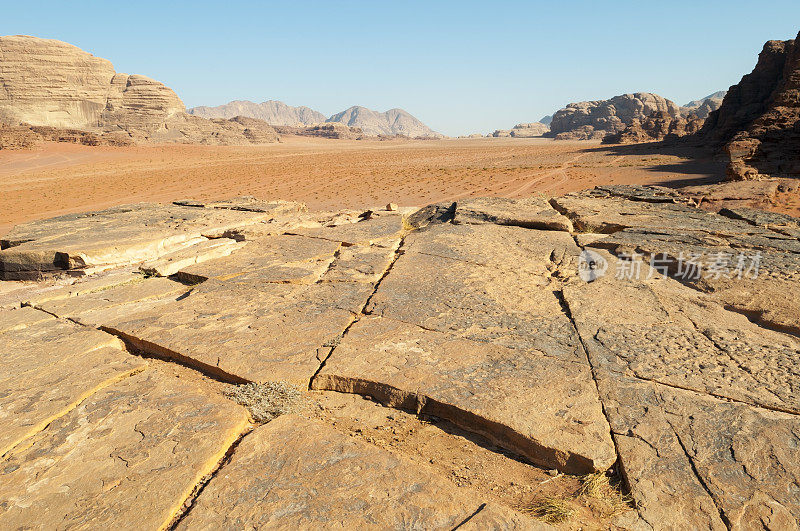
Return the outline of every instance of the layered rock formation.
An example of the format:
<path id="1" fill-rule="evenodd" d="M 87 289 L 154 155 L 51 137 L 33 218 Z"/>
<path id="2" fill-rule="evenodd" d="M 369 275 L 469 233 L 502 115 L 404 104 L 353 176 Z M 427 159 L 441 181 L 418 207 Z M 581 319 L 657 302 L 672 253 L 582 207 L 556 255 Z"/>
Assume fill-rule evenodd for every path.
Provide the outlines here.
<path id="1" fill-rule="evenodd" d="M 509 130 L 497 130 L 493 132 L 491 136 L 496 137 L 509 137 L 524 138 L 541 137 L 550 130 L 548 126 L 540 122 L 533 122 L 531 123 L 522 123 L 515 125 L 513 129 Z"/>
<path id="2" fill-rule="evenodd" d="M 281 134 L 289 134 L 303 136 L 309 136 L 336 139 L 349 139 L 358 140 L 362 139 L 366 136 L 360 128 L 352 127 L 339 123 L 327 123 L 315 124 L 303 127 L 283 126 L 274 126 L 275 130 Z"/>
<path id="3" fill-rule="evenodd" d="M 293 107 L 279 101 L 270 100 L 260 103 L 237 100 L 216 107 L 200 106 L 188 109 L 187 113 L 205 118 L 220 118 L 229 119 L 240 116 L 262 120 L 273 126 L 306 126 L 325 122 L 327 117 L 319 112 L 304 106 Z"/>
<path id="4" fill-rule="evenodd" d="M 759 178 L 766 175 L 796 177 L 800 176 L 800 46 L 797 40 L 767 42 L 760 54 L 754 70 L 729 89 L 720 108 L 709 116 L 702 133 L 705 138 L 723 144 L 725 153 L 729 160 L 728 177 L 735 180 Z"/>
<path id="5" fill-rule="evenodd" d="M 0 149 L 26 149 L 31 148 L 44 141 L 59 142 L 65 142 L 93 146 L 105 145 L 120 146 L 132 145 L 133 141 L 128 134 L 120 133 L 96 133 L 75 129 L 69 129 L 46 126 L 32 126 L 26 125 L 10 126 L 0 123 Z"/>
<path id="6" fill-rule="evenodd" d="M 530 516 L 552 517 L 540 504 L 561 489 L 560 507 L 578 503 L 594 520 L 567 522 L 564 526 L 633 529 L 792 529 L 800 517 L 800 456 L 799 317 L 800 220 L 742 208 L 712 214 L 696 208 L 678 191 L 656 187 L 611 186 L 551 199 L 472 198 L 422 208 L 357 212 L 308 212 L 297 203 L 240 198 L 217 202 L 181 201 L 170 205 L 140 204 L 19 225 L 1 242 L 0 271 L 5 279 L 38 278 L 39 282 L 0 281 L 0 350 L 10 353 L 0 383 L 0 409 L 8 414 L 0 438 L 0 527 L 56 527 L 70 523 L 114 528 L 325 527 L 332 522 L 350 527 L 548 529 Z M 592 499 L 576 475 L 610 470 L 611 477 L 623 479 L 633 501 L 627 503 L 614 488 Z M 609 513 L 599 508 L 604 496 L 621 500 Z"/>
<path id="7" fill-rule="evenodd" d="M 247 128 L 235 123 L 214 122 L 187 115 L 183 103 L 175 93 L 163 84 L 141 75 L 129 75 L 115 72 L 111 63 L 64 42 L 27 36 L 0 36 L 0 83 L 3 87 L 0 97 L 0 122 L 13 126 L 28 125 L 80 130 L 97 134 L 119 134 L 129 137 L 132 141 L 222 143 L 251 143 L 243 131 Z M 260 141 L 274 141 L 278 136 L 263 125 Z"/>
<path id="8" fill-rule="evenodd" d="M 359 106 L 353 106 L 328 118 L 326 122 L 337 122 L 351 127 L 360 129 L 368 136 L 404 136 L 412 138 L 439 138 L 443 136 L 434 131 L 410 114 L 401 109 L 392 109 L 382 113 Z"/>
<path id="9" fill-rule="evenodd" d="M 620 133 L 636 119 L 645 120 L 654 112 L 662 112 L 673 118 L 677 117 L 680 112 L 679 107 L 671 101 L 652 93 L 623 94 L 607 100 L 589 101 L 568 104 L 565 108 L 556 112 L 553 116 L 548 135 L 560 139 L 602 139 L 606 134 Z"/>
<path id="10" fill-rule="evenodd" d="M 635 118 L 622 132 L 608 134 L 603 139 L 603 143 L 615 144 L 622 143 L 634 143 L 651 142 L 677 138 L 697 133 L 702 127 L 704 120 L 693 114 L 673 116 L 661 111 L 657 111 L 644 119 Z"/>
<path id="11" fill-rule="evenodd" d="M 703 120 L 707 118 L 709 114 L 720 107 L 727 91 L 718 91 L 698 100 L 694 100 L 680 107 L 681 114 L 685 116 L 694 115 Z"/>

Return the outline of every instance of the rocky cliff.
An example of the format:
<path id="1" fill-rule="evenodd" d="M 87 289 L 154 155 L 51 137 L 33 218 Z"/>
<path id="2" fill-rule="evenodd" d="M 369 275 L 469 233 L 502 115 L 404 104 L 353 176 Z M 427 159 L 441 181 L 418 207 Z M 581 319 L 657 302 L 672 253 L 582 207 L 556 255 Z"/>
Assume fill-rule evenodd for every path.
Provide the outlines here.
<path id="1" fill-rule="evenodd" d="M 4 36 L 0 41 L 0 121 L 12 126 L 27 125 L 74 129 L 100 134 L 126 135 L 133 141 L 211 143 L 250 143 L 241 124 L 214 122 L 186 114 L 183 102 L 169 87 L 145 76 L 117 73 L 109 60 L 96 57 L 72 45 L 59 41 L 27 36 Z M 278 137 L 265 126 L 261 127 L 261 141 L 274 141 Z"/>
<path id="2" fill-rule="evenodd" d="M 439 138 L 443 136 L 436 132 L 407 112 L 401 109 L 392 109 L 382 113 L 360 106 L 353 106 L 328 118 L 326 122 L 337 122 L 352 127 L 361 129 L 366 136 L 394 136 L 399 135 L 411 137 Z"/>
<path id="3" fill-rule="evenodd" d="M 752 72 L 742 77 L 741 81 L 729 89 L 720 108 L 710 114 L 701 134 L 708 140 L 720 143 L 729 162 L 727 173 L 730 179 L 754 179 L 766 175 L 800 177 L 800 45 L 797 40 L 769 41 L 765 45 Z"/>
<path id="4" fill-rule="evenodd" d="M 677 117 L 680 112 L 679 107 L 671 101 L 655 94 L 649 93 L 636 93 L 616 96 L 608 100 L 590 101 L 571 103 L 554 114 L 551 122 L 549 135 L 559 139 L 600 139 L 610 133 L 618 133 L 622 131 L 636 119 L 643 120 L 650 116 L 653 112 L 662 112 L 671 117 Z"/>
<path id="5" fill-rule="evenodd" d="M 227 104 L 213 107 L 201 106 L 192 108 L 186 111 L 190 114 L 206 118 L 223 118 L 228 119 L 240 116 L 259 119 L 272 125 L 289 126 L 301 126 L 321 123 L 326 121 L 327 117 L 321 113 L 308 107 L 302 106 L 290 106 L 282 102 L 271 100 L 260 103 L 236 100 Z"/>
<path id="6" fill-rule="evenodd" d="M 727 91 L 718 91 L 698 100 L 694 100 L 680 107 L 680 111 L 682 115 L 688 115 L 692 114 L 705 121 L 709 114 L 720 107 Z"/>
<path id="7" fill-rule="evenodd" d="M 644 119 L 635 118 L 624 130 L 618 133 L 610 133 L 603 138 L 603 143 L 611 144 L 624 143 L 622 144 L 634 143 L 651 142 L 677 138 L 695 134 L 699 131 L 704 123 L 703 119 L 694 114 L 672 116 L 662 111 L 656 111 Z"/>

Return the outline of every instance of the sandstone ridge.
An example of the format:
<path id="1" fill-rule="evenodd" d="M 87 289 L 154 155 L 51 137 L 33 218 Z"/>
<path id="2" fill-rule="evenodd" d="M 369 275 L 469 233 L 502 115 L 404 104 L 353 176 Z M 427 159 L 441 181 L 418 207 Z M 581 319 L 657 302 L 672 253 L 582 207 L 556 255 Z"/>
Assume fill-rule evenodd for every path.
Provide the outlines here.
<path id="1" fill-rule="evenodd" d="M 636 93 L 616 96 L 607 100 L 589 101 L 571 103 L 553 115 L 548 135 L 561 140 L 578 140 L 601 139 L 608 134 L 620 133 L 635 120 L 644 120 L 654 112 L 661 112 L 674 119 L 681 113 L 679 107 L 671 101 L 656 94 L 648 93 Z"/>
<path id="2" fill-rule="evenodd" d="M 0 383 L 0 408 L 11 413 L 0 440 L 0 525 L 49 527 L 71 522 L 123 527 L 324 527 L 331 521 L 371 527 L 548 529 L 541 517 L 562 527 L 637 528 L 791 528 L 800 516 L 799 471 L 800 396 L 796 360 L 800 352 L 800 309 L 792 296 L 800 282 L 800 220 L 742 207 L 706 213 L 684 192 L 652 186 L 608 186 L 555 198 L 469 198 L 420 208 L 376 208 L 366 211 L 310 212 L 299 203 L 251 198 L 132 205 L 18 225 L 0 244 L 0 346 L 11 355 Z M 573 520 L 560 524 L 548 510 L 556 493 Z M 611 479 L 600 495 L 586 484 Z M 695 255 L 693 271 L 684 267 L 687 254 Z"/>
<path id="3" fill-rule="evenodd" d="M 225 144 L 241 144 L 277 141 L 277 134 L 265 123 L 242 125 L 234 121 L 222 120 L 211 121 L 187 114 L 180 98 L 164 84 L 141 75 L 130 75 L 116 72 L 108 60 L 96 57 L 74 46 L 60 41 L 27 36 L 0 36 L 0 85 L 4 86 L 0 98 L 0 122 L 12 126 L 39 126 L 77 130 L 103 136 L 125 139 L 129 142 L 167 142 Z"/>
<path id="4" fill-rule="evenodd" d="M 728 177 L 735 180 L 757 179 L 767 175 L 778 177 L 800 177 L 800 151 L 797 146 L 800 139 L 800 42 L 796 39 L 785 41 L 768 41 L 759 55 L 757 63 L 752 72 L 742 77 L 741 81 L 729 89 L 719 109 L 710 114 L 702 132 L 703 138 L 720 144 L 728 162 Z"/>

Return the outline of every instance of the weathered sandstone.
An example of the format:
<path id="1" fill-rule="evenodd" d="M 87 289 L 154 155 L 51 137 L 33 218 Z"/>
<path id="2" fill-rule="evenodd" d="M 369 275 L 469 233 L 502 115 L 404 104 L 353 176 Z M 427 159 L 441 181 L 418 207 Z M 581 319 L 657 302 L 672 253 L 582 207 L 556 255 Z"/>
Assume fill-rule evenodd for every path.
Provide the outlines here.
<path id="1" fill-rule="evenodd" d="M 784 41 L 767 41 L 752 72 L 742 77 L 741 81 L 729 89 L 719 109 L 711 113 L 701 133 L 706 142 L 711 141 L 724 145 L 723 150 L 728 162 L 727 176 L 733 180 L 754 179 L 768 175 L 776 177 L 800 177 L 800 152 L 797 147 L 800 134 L 800 48 L 798 39 Z"/>
<path id="2" fill-rule="evenodd" d="M 91 395 L 77 407 L 53 422 L 27 442 L 26 447 L 12 453 L 0 466 L 0 521 L 4 527 L 36 526 L 44 528 L 81 526 L 89 523 L 100 526 L 164 528 L 183 508 L 183 504 L 199 481 L 214 470 L 230 446 L 249 426 L 244 410 L 215 393 L 175 378 L 147 370 Z"/>
<path id="3" fill-rule="evenodd" d="M 564 108 L 556 112 L 553 116 L 548 135 L 560 139 L 585 139 L 600 138 L 610 133 L 619 133 L 636 119 L 644 120 L 654 112 L 663 112 L 672 118 L 677 117 L 680 111 L 678 106 L 671 101 L 655 94 L 647 93 L 636 93 L 617 96 L 607 100 L 591 101 L 571 103 Z"/>
<path id="4" fill-rule="evenodd" d="M 183 529 L 242 527 L 304 528 L 311 527 L 357 527 L 363 529 L 453 529 L 477 517 L 485 518 L 499 529 L 549 529 L 547 525 L 456 490 L 450 483 L 371 445 L 352 439 L 323 424 L 289 415 L 282 417 L 256 430 L 244 440 L 225 469 L 223 478 L 210 484 L 197 499 L 196 505 L 178 528 Z"/>
<path id="5" fill-rule="evenodd" d="M 553 503 L 582 504 L 594 520 L 579 515 L 562 526 L 638 529 L 792 529 L 800 517 L 800 389 L 797 291 L 800 280 L 800 220 L 739 206 L 713 213 L 696 208 L 701 191 L 612 185 L 555 198 L 471 198 L 414 209 L 306 212 L 302 205 L 245 198 L 138 205 L 29 223 L 16 228 L 2 244 L 2 272 L 38 278 L 36 282 L 0 280 L 0 349 L 4 371 L 0 379 L 0 415 L 9 427 L 0 438 L 0 526 L 291 527 L 546 528 L 521 512 L 537 515 L 556 484 L 573 486 Z M 599 511 L 601 500 L 575 493 L 586 473 L 624 482 L 603 494 L 618 500 L 609 513 Z M 738 276 L 711 259 L 720 255 L 760 255 L 759 274 Z M 685 270 L 687 253 L 702 254 L 695 277 Z M 264 403 L 283 415 L 261 426 Z M 504 473 L 535 470 L 523 482 Z M 297 402 L 279 402 L 288 388 Z M 617 489 L 630 491 L 630 505 Z"/>
<path id="6" fill-rule="evenodd" d="M 141 75 L 130 75 L 116 72 L 108 60 L 96 57 L 76 47 L 60 41 L 19 35 L 0 37 L 0 83 L 4 88 L 0 101 L 0 122 L 13 126 L 45 126 L 53 129 L 46 134 L 47 138 L 53 140 L 79 141 L 90 145 L 138 142 L 182 142 L 220 144 L 239 144 L 273 142 L 277 140 L 276 132 L 264 122 L 253 120 L 247 123 L 228 120 L 211 121 L 187 114 L 183 103 L 173 91 L 161 83 Z M 43 136 L 34 129 L 25 139 L 13 142 L 3 141 L 8 147 L 24 147 L 37 139 L 31 135 Z"/>

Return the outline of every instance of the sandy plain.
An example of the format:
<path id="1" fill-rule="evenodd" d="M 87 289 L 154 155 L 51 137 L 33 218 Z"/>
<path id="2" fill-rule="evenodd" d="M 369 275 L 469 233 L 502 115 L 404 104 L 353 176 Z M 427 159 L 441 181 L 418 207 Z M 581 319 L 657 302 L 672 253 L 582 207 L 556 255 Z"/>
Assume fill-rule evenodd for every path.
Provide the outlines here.
<path id="1" fill-rule="evenodd" d="M 722 165 L 709 157 L 685 149 L 657 149 L 647 146 L 603 146 L 598 142 L 573 142 L 544 139 L 460 139 L 428 141 L 393 140 L 389 141 L 366 140 L 358 141 L 285 136 L 280 143 L 257 146 L 234 146 L 167 145 L 124 147 L 90 147 L 68 144 L 47 144 L 30 151 L 0 151 L 0 236 L 17 223 L 63 214 L 105 208 L 115 205 L 147 201 L 165 202 L 181 199 L 220 199 L 248 194 L 260 198 L 304 201 L 312 210 L 373 207 L 393 202 L 406 207 L 471 196 L 519 197 L 539 192 L 553 196 L 602 184 L 663 184 L 672 186 L 707 183 L 722 179 Z"/>

